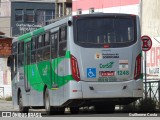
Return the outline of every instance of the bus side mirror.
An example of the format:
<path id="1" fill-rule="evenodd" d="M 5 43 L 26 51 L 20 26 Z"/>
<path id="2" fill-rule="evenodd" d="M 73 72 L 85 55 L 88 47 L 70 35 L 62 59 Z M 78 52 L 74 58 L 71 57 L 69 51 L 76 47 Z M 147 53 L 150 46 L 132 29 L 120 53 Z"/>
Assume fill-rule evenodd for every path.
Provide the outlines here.
<path id="1" fill-rule="evenodd" d="M 7 66 L 10 67 L 11 67 L 11 63 L 12 59 L 11 61 L 12 57 L 10 55 L 7 60 Z"/>

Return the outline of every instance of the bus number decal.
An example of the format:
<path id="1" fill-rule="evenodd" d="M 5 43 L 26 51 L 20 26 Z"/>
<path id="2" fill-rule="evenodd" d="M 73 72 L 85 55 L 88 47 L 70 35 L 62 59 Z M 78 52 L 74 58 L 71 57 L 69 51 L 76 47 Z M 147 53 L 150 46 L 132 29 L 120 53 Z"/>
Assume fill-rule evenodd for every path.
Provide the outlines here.
<path id="1" fill-rule="evenodd" d="M 129 75 L 129 71 L 128 70 L 124 70 L 123 72 L 123 70 L 119 70 L 118 72 L 117 70 L 118 75 Z"/>

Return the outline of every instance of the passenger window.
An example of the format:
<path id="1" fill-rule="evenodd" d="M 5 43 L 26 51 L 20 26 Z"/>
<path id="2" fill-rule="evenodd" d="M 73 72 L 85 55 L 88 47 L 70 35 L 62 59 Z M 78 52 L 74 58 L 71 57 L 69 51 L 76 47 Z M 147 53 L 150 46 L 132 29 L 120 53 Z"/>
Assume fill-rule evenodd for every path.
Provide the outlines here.
<path id="1" fill-rule="evenodd" d="M 41 48 L 43 45 L 43 36 L 41 34 L 38 38 L 38 48 Z"/>
<path id="2" fill-rule="evenodd" d="M 20 54 L 24 53 L 24 42 L 20 42 L 19 44 L 18 42 L 18 54 Z"/>
<path id="3" fill-rule="evenodd" d="M 67 26 L 63 26 L 65 27 L 61 27 L 59 31 L 60 31 L 60 35 L 59 44 L 59 56 L 62 57 L 60 56 L 65 56 L 66 51 L 67 47 Z"/>
<path id="4" fill-rule="evenodd" d="M 34 37 L 33 39 L 32 37 L 31 43 L 32 41 L 31 45 L 32 43 L 32 50 L 35 50 L 36 48 L 36 37 Z"/>
<path id="5" fill-rule="evenodd" d="M 37 61 L 38 62 L 43 60 L 43 58 L 42 49 L 38 49 L 40 50 L 37 50 L 37 55 L 36 53 L 37 59 L 36 57 Z"/>
<path id="6" fill-rule="evenodd" d="M 49 33 L 49 32 L 45 34 L 45 46 L 50 44 Z"/>
<path id="7" fill-rule="evenodd" d="M 43 48 L 43 60 L 46 60 L 50 59 L 50 46 Z"/>
<path id="8" fill-rule="evenodd" d="M 57 50 L 58 46 L 57 48 L 58 38 L 58 32 L 56 32 L 52 34 L 51 37 L 51 55 L 52 53 L 51 57 L 53 58 L 57 58 Z"/>
<path id="9" fill-rule="evenodd" d="M 50 35 L 49 32 L 46 32 L 44 35 L 44 44 L 45 46 L 43 48 L 43 60 L 47 60 L 50 59 L 50 38 L 49 40 Z"/>
<path id="10" fill-rule="evenodd" d="M 32 51 L 31 54 L 31 63 L 35 63 L 36 61 L 36 51 Z"/>
<path id="11" fill-rule="evenodd" d="M 26 45 L 26 56 L 27 54 L 26 59 L 26 64 L 29 65 L 30 63 L 30 53 L 31 45 L 29 41 Z"/>
<path id="12" fill-rule="evenodd" d="M 18 67 L 25 65 L 24 64 L 24 54 L 20 54 L 19 56 L 18 54 Z"/>
<path id="13" fill-rule="evenodd" d="M 20 42 L 19 44 L 18 42 L 18 67 L 25 65 L 24 64 L 24 42 Z"/>

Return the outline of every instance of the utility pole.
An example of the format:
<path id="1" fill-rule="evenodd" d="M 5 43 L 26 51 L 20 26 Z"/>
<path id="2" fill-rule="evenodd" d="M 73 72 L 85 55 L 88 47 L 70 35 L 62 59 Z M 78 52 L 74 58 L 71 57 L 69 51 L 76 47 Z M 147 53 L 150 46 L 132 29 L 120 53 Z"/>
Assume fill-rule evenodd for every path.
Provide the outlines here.
<path id="1" fill-rule="evenodd" d="M 145 67 L 144 65 L 145 69 L 145 100 L 147 97 L 147 69 L 146 62 L 147 64 L 146 59 L 147 59 L 146 50 L 144 53 L 144 58 L 145 56 L 144 61 L 144 63 Z"/>
<path id="2" fill-rule="evenodd" d="M 147 57 L 146 52 L 151 49 L 152 45 L 152 41 L 150 37 L 146 35 L 145 35 L 141 37 L 142 41 L 142 50 L 143 50 L 145 55 L 144 56 L 144 65 L 145 69 L 144 67 L 145 71 L 145 98 L 147 98 L 147 74 L 146 76 L 147 72 L 147 68 L 146 63 Z"/>

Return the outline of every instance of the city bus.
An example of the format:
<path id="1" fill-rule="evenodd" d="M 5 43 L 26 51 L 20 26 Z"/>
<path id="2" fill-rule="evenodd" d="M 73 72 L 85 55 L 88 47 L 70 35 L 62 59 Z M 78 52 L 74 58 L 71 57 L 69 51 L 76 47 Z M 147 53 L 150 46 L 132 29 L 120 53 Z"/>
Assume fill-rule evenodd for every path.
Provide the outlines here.
<path id="1" fill-rule="evenodd" d="M 143 92 L 142 67 L 142 61 L 141 38 L 139 17 L 137 15 L 112 13 L 97 13 L 95 14 L 89 14 L 72 16 L 68 16 L 43 27 L 15 38 L 12 44 L 12 53 L 8 60 L 8 65 L 11 69 L 12 91 L 13 105 L 19 107 L 19 112 L 28 112 L 30 108 L 35 109 L 45 109 L 47 114 L 62 114 L 65 112 L 65 108 L 68 108 L 71 114 L 78 114 L 80 107 L 93 106 L 97 113 L 101 113 L 114 112 L 115 108 L 115 105 L 126 105 L 142 97 Z"/>

